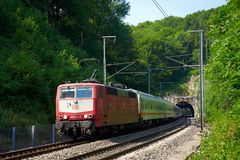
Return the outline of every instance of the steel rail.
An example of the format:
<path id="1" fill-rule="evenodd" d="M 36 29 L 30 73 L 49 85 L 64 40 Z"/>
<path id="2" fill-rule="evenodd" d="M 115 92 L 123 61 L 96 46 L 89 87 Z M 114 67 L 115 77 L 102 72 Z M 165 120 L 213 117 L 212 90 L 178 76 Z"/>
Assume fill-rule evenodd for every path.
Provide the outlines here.
<path id="1" fill-rule="evenodd" d="M 103 148 L 97 149 L 97 150 L 86 153 L 69 158 L 66 160 L 70 160 L 89 159 L 95 159 L 93 160 L 99 159 L 103 160 L 112 159 L 119 157 L 125 154 L 129 153 L 133 151 L 144 147 L 163 139 L 168 137 L 184 129 L 190 125 L 190 122 L 183 122 L 187 124 L 183 125 L 182 123 L 180 126 L 175 126 L 156 133 L 142 137 L 122 143 L 117 144 Z"/>
<path id="2" fill-rule="evenodd" d="M 68 148 L 75 146 L 80 145 L 87 143 L 92 142 L 92 140 L 87 140 L 83 141 L 79 141 L 81 142 L 75 141 L 57 142 L 58 143 L 42 145 L 40 146 L 27 148 L 14 151 L 12 151 L 0 154 L 0 160 L 17 160 L 25 158 L 27 158 L 44 154 L 56 151 L 63 149 Z"/>

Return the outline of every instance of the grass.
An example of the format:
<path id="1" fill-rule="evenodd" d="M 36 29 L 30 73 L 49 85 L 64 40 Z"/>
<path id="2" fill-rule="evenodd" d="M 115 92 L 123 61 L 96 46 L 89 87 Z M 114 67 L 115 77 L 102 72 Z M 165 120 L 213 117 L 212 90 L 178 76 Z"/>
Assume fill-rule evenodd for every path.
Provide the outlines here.
<path id="1" fill-rule="evenodd" d="M 211 130 L 211 134 L 207 136 L 202 138 L 201 146 L 199 152 L 189 159 L 196 160 L 235 160 L 240 159 L 240 105 L 239 101 L 235 103 L 232 108 L 228 109 L 221 109 L 218 107 L 212 107 L 210 110 L 211 116 L 208 118 Z"/>
<path id="2" fill-rule="evenodd" d="M 48 115 L 46 115 L 43 113 L 41 113 L 29 114 L 25 112 L 14 112 L 13 110 L 0 107 L 1 112 L 0 113 L 0 131 L 6 128 L 9 128 L 14 126 L 16 127 L 25 126 L 29 126 L 35 124 L 46 124 L 48 119 Z"/>

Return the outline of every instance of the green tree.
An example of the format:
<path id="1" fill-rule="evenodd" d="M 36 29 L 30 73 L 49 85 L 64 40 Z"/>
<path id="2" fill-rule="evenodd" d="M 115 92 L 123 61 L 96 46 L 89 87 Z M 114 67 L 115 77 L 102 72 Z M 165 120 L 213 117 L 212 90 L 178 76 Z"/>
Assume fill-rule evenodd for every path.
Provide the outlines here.
<path id="1" fill-rule="evenodd" d="M 231 0 L 228 4 L 217 9 L 217 10 L 213 15 L 210 22 L 211 25 L 210 36 L 212 42 L 211 51 L 211 57 L 207 69 L 207 77 L 208 83 L 207 98 L 208 120 L 211 126 L 211 134 L 202 141 L 201 151 L 193 159 L 239 159 L 240 155 L 239 151 L 240 141 L 240 131 L 239 127 L 240 121 L 239 113 L 240 109 L 240 60 L 240 48 L 239 44 L 240 36 L 240 3 L 236 0 Z"/>

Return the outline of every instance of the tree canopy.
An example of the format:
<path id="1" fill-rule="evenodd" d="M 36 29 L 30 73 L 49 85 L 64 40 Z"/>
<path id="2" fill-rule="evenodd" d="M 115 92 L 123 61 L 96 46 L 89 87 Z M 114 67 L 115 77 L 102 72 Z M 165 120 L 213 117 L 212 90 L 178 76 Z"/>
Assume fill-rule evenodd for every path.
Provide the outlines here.
<path id="1" fill-rule="evenodd" d="M 211 49 L 211 56 L 207 68 L 207 115 L 207 119 L 211 127 L 211 134 L 203 139 L 201 150 L 193 159 L 239 159 L 240 141 L 240 100 L 240 47 L 239 43 L 240 39 L 240 2 L 236 0 L 232 0 L 226 5 L 221 7 L 213 13 L 209 23 L 211 24 L 210 27 L 209 37 L 212 42 Z"/>
<path id="2" fill-rule="evenodd" d="M 147 92 L 148 88 L 148 72 L 151 71 L 151 93 L 155 95 L 178 94 L 189 95 L 185 84 L 189 75 L 198 74 L 198 69 L 184 68 L 182 64 L 199 64 L 199 35 L 188 33 L 187 30 L 200 29 L 204 30 L 204 54 L 204 63 L 208 62 L 207 73 L 208 85 L 211 92 L 211 103 L 215 106 L 222 104 L 223 108 L 230 108 L 230 106 L 238 105 L 239 91 L 239 32 L 239 1 L 231 0 L 226 6 L 206 11 L 201 11 L 188 15 L 184 18 L 171 16 L 161 20 L 141 23 L 136 26 L 127 25 L 122 21 L 128 13 L 131 5 L 125 0 L 45 0 L 41 1 L 33 0 L 0 0 L 0 86 L 0 127 L 41 123 L 47 123 L 55 121 L 55 94 L 57 85 L 69 81 L 74 82 L 83 80 L 89 77 L 95 68 L 99 70 L 98 80 L 102 81 L 103 36 L 116 36 L 116 42 L 107 38 L 106 45 L 107 64 L 135 62 L 132 66 L 124 70 L 125 74 L 118 74 L 108 80 L 118 83 L 123 83 L 132 88 Z M 123 65 L 113 65 L 107 67 L 108 76 L 112 75 L 121 69 Z M 174 82 L 162 89 L 160 94 L 160 82 Z"/>
<path id="3" fill-rule="evenodd" d="M 129 26 L 124 25 L 122 19 L 128 12 L 129 8 L 129 4 L 123 0 L 112 0 L 90 1 L 84 0 L 80 1 L 76 0 L 63 0 L 59 1 L 53 0 L 48 1 L 24 0 L 19 1 L 11 0 L 1 0 L 0 5 L 1 9 L 0 14 L 0 60 L 0 82 L 1 86 L 0 91 L 0 95 L 1 118 L 0 122 L 2 127 L 9 125 L 39 123 L 47 123 L 54 120 L 55 108 L 54 100 L 57 85 L 69 81 L 80 81 L 89 77 L 94 69 L 101 68 L 102 50 L 102 35 L 116 35 L 118 38 L 115 45 L 109 44 L 107 49 L 111 53 L 108 58 L 112 61 L 116 60 L 120 61 L 124 61 L 129 57 L 134 57 L 131 54 L 131 40 Z M 11 121 L 6 124 L 4 119 L 8 119 L 11 115 Z"/>

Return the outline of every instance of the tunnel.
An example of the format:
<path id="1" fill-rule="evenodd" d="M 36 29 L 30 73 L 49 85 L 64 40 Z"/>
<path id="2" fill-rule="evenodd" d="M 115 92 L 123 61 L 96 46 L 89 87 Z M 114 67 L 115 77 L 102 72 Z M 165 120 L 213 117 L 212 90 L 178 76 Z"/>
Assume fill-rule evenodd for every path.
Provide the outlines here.
<path id="1" fill-rule="evenodd" d="M 194 116 L 194 111 L 193 107 L 190 103 L 185 101 L 180 101 L 182 102 L 177 102 L 179 103 L 175 104 L 183 110 L 183 115 L 189 117 L 194 117 L 195 115 Z"/>

